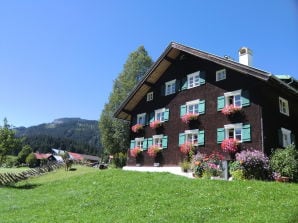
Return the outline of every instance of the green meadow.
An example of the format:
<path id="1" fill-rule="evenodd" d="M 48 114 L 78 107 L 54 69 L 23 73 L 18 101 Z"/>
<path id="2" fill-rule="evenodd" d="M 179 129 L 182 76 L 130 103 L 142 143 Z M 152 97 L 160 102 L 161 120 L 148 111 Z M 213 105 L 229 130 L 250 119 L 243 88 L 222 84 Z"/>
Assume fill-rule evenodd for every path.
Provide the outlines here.
<path id="1" fill-rule="evenodd" d="M 197 179 L 191 179 L 166 173 L 133 172 L 116 169 L 101 170 L 80 166 L 74 166 L 75 170 L 66 172 L 62 169 L 20 182 L 14 185 L 4 187 L 0 187 L 0 210 L 2 223 L 51 222 L 137 222 L 175 222 L 179 223 L 184 222 L 226 222 L 230 223 L 235 222 L 271 222 L 298 222 L 298 184 L 255 181 L 228 181 Z"/>

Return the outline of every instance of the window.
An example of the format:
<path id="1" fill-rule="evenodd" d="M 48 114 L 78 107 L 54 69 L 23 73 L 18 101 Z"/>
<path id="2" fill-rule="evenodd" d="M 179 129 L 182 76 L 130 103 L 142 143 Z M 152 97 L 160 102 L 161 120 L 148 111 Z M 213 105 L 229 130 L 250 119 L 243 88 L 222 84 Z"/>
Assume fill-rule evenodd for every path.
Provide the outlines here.
<path id="1" fill-rule="evenodd" d="M 240 107 L 245 107 L 250 105 L 249 93 L 246 89 L 245 91 L 241 90 L 237 90 L 237 91 L 228 92 L 224 93 L 224 96 L 221 96 L 217 98 L 217 111 L 220 111 L 226 106 L 232 105 Z"/>
<path id="2" fill-rule="evenodd" d="M 162 148 L 162 143 L 163 135 L 155 135 L 151 138 L 153 138 L 153 145 L 156 145 Z"/>
<path id="3" fill-rule="evenodd" d="M 138 114 L 137 117 L 137 124 L 140 124 L 145 125 L 146 121 L 146 113 L 141 113 L 143 114 Z"/>
<path id="4" fill-rule="evenodd" d="M 200 146 L 205 144 L 205 134 L 204 130 L 201 130 L 196 129 L 192 130 L 187 130 L 183 133 L 180 133 L 179 136 L 179 146 L 187 142 L 189 142 L 197 146 Z"/>
<path id="5" fill-rule="evenodd" d="M 226 79 L 226 69 L 224 69 L 216 71 L 216 81 L 220 81 Z"/>
<path id="6" fill-rule="evenodd" d="M 143 147 L 144 137 L 140 138 L 135 138 L 135 147 L 139 147 L 139 148 L 143 149 Z"/>
<path id="7" fill-rule="evenodd" d="M 176 80 L 171 80 L 173 81 L 166 82 L 165 87 L 165 93 L 166 97 L 168 95 L 174 94 L 176 91 Z"/>
<path id="8" fill-rule="evenodd" d="M 220 143 L 225 139 L 231 138 L 234 139 L 238 140 L 240 142 L 244 142 L 251 141 L 251 128 L 250 124 L 245 124 L 245 125 L 241 123 L 238 123 L 234 124 L 229 124 L 224 126 L 224 128 L 218 128 L 217 131 L 217 142 Z"/>
<path id="9" fill-rule="evenodd" d="M 238 91 L 228 92 L 224 94 L 225 98 L 225 104 L 228 105 L 232 105 L 240 107 L 242 106 L 241 99 L 241 90 L 236 90 Z"/>
<path id="10" fill-rule="evenodd" d="M 291 131 L 287 129 L 283 128 L 281 128 L 281 142 L 280 144 L 284 147 L 285 147 L 291 144 L 292 142 L 291 135 Z"/>
<path id="11" fill-rule="evenodd" d="M 153 99 L 153 92 L 149 92 L 148 94 L 147 92 L 147 101 L 152 101 Z"/>
<path id="12" fill-rule="evenodd" d="M 280 113 L 284 114 L 285 115 L 289 116 L 289 108 L 288 101 L 285 99 L 281 97 L 279 97 L 279 107 Z"/>
<path id="13" fill-rule="evenodd" d="M 197 99 L 197 100 L 186 102 L 186 104 L 182 105 L 181 104 L 180 111 L 180 117 L 181 117 L 186 114 L 204 114 L 205 112 L 205 100 L 201 100 Z"/>
<path id="14" fill-rule="evenodd" d="M 242 140 L 242 124 L 229 124 L 231 125 L 226 125 L 224 126 L 225 130 L 225 132 L 226 138 L 230 138 L 235 139 L 241 142 Z"/>
<path id="15" fill-rule="evenodd" d="M 165 108 L 160 109 L 156 110 L 155 111 L 155 116 L 154 120 L 157 121 L 164 122 L 165 120 Z"/>
<path id="16" fill-rule="evenodd" d="M 197 72 L 187 75 L 188 87 L 188 89 L 193 88 L 200 85 L 200 71 L 197 71 Z"/>

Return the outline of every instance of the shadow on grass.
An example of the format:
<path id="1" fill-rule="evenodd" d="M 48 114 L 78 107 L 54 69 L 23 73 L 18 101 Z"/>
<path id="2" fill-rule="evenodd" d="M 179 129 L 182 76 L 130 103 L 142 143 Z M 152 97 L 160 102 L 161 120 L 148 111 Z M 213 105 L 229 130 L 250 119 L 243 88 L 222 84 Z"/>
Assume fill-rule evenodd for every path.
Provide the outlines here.
<path id="1" fill-rule="evenodd" d="M 70 168 L 69 171 L 76 171 L 78 169 L 76 168 Z"/>
<path id="2" fill-rule="evenodd" d="M 41 186 L 41 184 L 35 184 L 25 183 L 27 184 L 15 185 L 17 184 L 12 184 L 1 186 L 0 185 L 0 189 L 1 187 L 5 188 L 6 186 L 6 188 L 19 189 L 23 189 L 27 190 L 37 188 L 39 186 Z"/>

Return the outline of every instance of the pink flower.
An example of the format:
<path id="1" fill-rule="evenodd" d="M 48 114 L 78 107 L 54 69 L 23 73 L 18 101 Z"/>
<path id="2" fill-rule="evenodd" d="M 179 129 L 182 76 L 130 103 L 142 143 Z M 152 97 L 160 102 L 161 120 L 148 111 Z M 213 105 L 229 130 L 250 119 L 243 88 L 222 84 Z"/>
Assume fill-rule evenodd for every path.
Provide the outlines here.
<path id="1" fill-rule="evenodd" d="M 158 120 L 151 122 L 150 125 L 151 128 L 154 129 L 160 126 L 161 126 L 162 123 Z"/>
<path id="2" fill-rule="evenodd" d="M 130 150 L 130 155 L 133 157 L 137 157 L 139 153 L 140 154 L 142 151 L 143 150 L 139 147 L 136 147 Z"/>
<path id="3" fill-rule="evenodd" d="M 230 138 L 229 139 L 225 139 L 221 144 L 221 149 L 225 152 L 235 153 L 238 149 L 238 146 L 239 142 L 237 140 Z"/>
<path id="4" fill-rule="evenodd" d="M 148 150 L 147 152 L 150 157 L 155 157 L 157 154 L 159 152 L 163 149 L 157 145 L 152 145 Z"/>
<path id="5" fill-rule="evenodd" d="M 135 125 L 131 127 L 131 130 L 136 133 L 140 130 L 143 129 L 143 125 L 141 124 L 135 124 Z"/>
<path id="6" fill-rule="evenodd" d="M 193 144 L 189 142 L 187 142 L 183 144 L 180 146 L 180 151 L 184 154 L 188 154 L 193 148 Z"/>
<path id="7" fill-rule="evenodd" d="M 195 113 L 188 113 L 184 115 L 181 117 L 181 118 L 183 122 L 187 124 L 187 122 L 188 124 L 190 120 L 194 120 L 198 118 L 199 114 Z"/>
<path id="8" fill-rule="evenodd" d="M 240 111 L 242 108 L 240 106 L 236 106 L 232 104 L 230 105 L 228 105 L 223 108 L 221 112 L 225 115 L 230 115 Z"/>

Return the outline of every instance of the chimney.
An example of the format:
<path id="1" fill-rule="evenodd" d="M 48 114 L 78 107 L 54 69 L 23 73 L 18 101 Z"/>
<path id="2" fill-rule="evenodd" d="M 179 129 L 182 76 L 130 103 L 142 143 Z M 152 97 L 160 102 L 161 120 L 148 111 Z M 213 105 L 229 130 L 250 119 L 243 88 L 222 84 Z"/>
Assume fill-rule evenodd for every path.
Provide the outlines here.
<path id="1" fill-rule="evenodd" d="M 252 56 L 252 52 L 249 48 L 245 47 L 243 47 L 239 49 L 239 63 L 249 66 L 252 66 L 252 62 L 253 58 Z"/>

